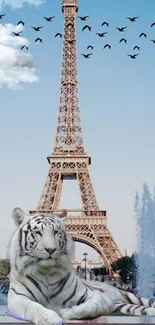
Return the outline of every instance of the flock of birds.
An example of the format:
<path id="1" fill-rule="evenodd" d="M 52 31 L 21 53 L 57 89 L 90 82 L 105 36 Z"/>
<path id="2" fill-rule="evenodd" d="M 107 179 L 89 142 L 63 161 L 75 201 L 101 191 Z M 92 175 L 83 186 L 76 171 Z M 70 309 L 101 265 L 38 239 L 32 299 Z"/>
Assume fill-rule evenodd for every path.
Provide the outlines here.
<path id="1" fill-rule="evenodd" d="M 35 30 L 37 32 L 39 32 L 42 27 L 43 29 L 43 26 L 35 27 L 32 26 L 31 28 Z M 52 17 L 42 17 L 47 21 L 49 22 L 56 17 L 54 16 Z M 12 32 L 16 37 L 20 36 L 23 32 L 24 31 L 21 31 L 17 32 Z M 25 26 L 25 22 L 21 20 L 17 23 L 17 26 L 21 25 L 20 24 L 24 26 Z M 35 39 L 35 43 L 39 41 L 41 44 L 43 40 L 39 37 Z M 27 51 L 28 50 L 28 46 L 24 45 L 21 48 L 22 51 L 25 47 Z M 0 17 L 0 19 L 4 19 L 2 18 L 7 14 L 1 14 Z M 54 36 L 57 37 L 59 35 L 61 35 L 61 37 L 63 36 L 59 33 L 58 33 Z M 5 24 L 2 25 L 5 26 Z"/>
<path id="2" fill-rule="evenodd" d="M 127 28 L 127 26 L 123 27 L 115 27 L 120 33 L 124 32 Z M 42 17 L 48 22 L 52 22 L 55 17 L 56 16 L 53 16 L 49 17 Z M 97 32 L 98 37 L 102 38 L 106 37 L 104 36 L 109 32 L 100 32 L 102 33 Z M 136 21 L 139 17 L 137 16 L 135 17 L 127 17 L 128 20 L 130 20 L 130 22 L 136 22 Z M 86 25 L 83 26 L 82 31 L 86 30 L 87 28 L 91 33 L 92 27 L 86 24 Z M 78 18 L 82 21 L 88 21 L 86 20 L 90 17 L 88 16 L 78 16 Z M 136 59 L 136 57 L 140 54 L 138 53 L 134 54 L 126 54 L 132 59 Z M 31 28 L 35 30 L 33 31 L 39 32 L 43 26 L 40 26 L 36 27 L 32 26 Z M 94 53 L 89 53 L 85 54 L 81 53 L 82 56 L 87 59 L 91 57 L 90 56 Z M 17 32 L 12 32 L 16 37 L 20 36 L 23 32 L 24 31 L 21 31 Z M 35 40 L 35 43 L 39 42 L 42 43 L 43 41 L 43 39 L 39 37 L 38 36 Z M 105 21 L 101 24 L 101 28 L 102 27 L 104 26 L 109 27 L 109 23 Z M 143 32 L 141 34 L 140 32 L 139 38 L 143 37 L 146 38 L 147 38 L 147 34 Z M 125 42 L 123 43 L 127 43 L 127 39 L 123 37 L 122 37 L 119 42 L 120 43 Z M 17 23 L 17 26 L 21 24 L 21 25 L 25 26 L 25 22 L 21 20 Z M 109 48 L 107 49 L 111 49 L 111 45 L 107 43 L 107 44 L 104 45 L 104 49 Z M 140 47 L 137 45 L 136 44 L 133 48 L 133 50 L 135 50 L 140 51 Z M 87 50 L 91 49 L 93 52 L 94 47 L 92 45 L 88 45 L 87 48 Z M 55 34 L 55 38 L 59 36 L 61 38 L 62 38 L 62 34 L 58 32 L 58 33 Z M 21 48 L 21 50 L 25 49 L 28 50 L 28 46 L 24 45 Z M 0 19 L 1 21 L 6 14 L 0 14 Z M 68 42 L 72 43 L 76 41 L 76 40 L 72 39 L 74 40 L 69 40 Z M 153 28 L 151 27 L 155 26 L 155 22 L 153 22 L 150 27 Z M 72 23 L 68 23 L 67 27 L 69 27 L 70 25 L 74 26 L 73 25 Z M 155 39 L 151 39 L 152 42 L 155 43 Z M 2 25 L 5 26 L 5 24 Z"/>
<path id="3" fill-rule="evenodd" d="M 136 20 L 140 17 L 136 16 L 134 17 L 127 17 L 128 20 L 130 20 L 130 22 L 136 22 Z M 115 27 L 120 33 L 124 32 L 127 27 L 127 26 L 123 27 Z M 126 54 L 132 59 L 136 59 L 136 57 L 140 54 L 138 53 L 134 54 Z M 104 32 L 100 33 L 96 33 L 100 38 L 105 37 L 105 35 L 109 32 Z M 89 53 L 85 54 L 81 54 L 85 59 L 90 58 L 90 56 L 94 53 Z M 86 26 L 83 26 L 82 30 L 83 32 L 86 28 L 87 29 L 90 31 L 91 31 L 92 27 L 88 25 L 84 25 Z M 143 32 L 141 34 L 140 32 L 139 38 L 143 37 L 146 38 L 147 38 L 147 34 Z M 102 27 L 105 25 L 107 27 L 109 27 L 109 23 L 105 21 L 101 24 L 101 28 Z M 119 42 L 120 43 L 125 42 L 123 43 L 127 43 L 127 39 L 125 38 L 121 38 Z M 79 18 L 83 21 L 86 21 L 89 16 L 86 16 L 82 17 L 77 17 Z M 104 45 L 104 49 L 108 48 L 111 49 L 111 45 L 107 43 Z M 137 45 L 136 44 L 133 48 L 133 50 L 134 50 L 138 49 L 136 50 L 140 51 L 140 47 Z M 89 49 L 93 50 L 95 48 L 91 45 L 88 45 L 87 50 Z M 155 26 L 155 22 L 153 22 L 150 27 L 153 28 L 151 27 Z M 152 42 L 155 43 L 155 39 L 151 39 Z"/>

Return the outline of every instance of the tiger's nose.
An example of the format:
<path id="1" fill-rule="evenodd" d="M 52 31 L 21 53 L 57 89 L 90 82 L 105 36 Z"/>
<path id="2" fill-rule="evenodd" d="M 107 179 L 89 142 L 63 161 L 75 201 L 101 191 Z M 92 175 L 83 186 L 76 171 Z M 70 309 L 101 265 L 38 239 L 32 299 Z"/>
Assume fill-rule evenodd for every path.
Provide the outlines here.
<path id="1" fill-rule="evenodd" d="M 53 248 L 45 248 L 45 249 L 50 255 L 54 253 L 53 252 L 57 249 L 56 248 L 52 249 Z"/>

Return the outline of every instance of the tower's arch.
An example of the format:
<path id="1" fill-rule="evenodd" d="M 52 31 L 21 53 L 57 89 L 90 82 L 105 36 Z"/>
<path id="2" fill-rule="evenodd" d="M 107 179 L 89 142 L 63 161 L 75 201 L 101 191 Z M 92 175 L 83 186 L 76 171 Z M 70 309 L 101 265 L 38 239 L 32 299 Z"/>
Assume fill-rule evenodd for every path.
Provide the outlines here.
<path id="1" fill-rule="evenodd" d="M 102 259 L 107 270 L 109 270 L 109 263 L 107 263 L 106 254 L 105 256 L 104 252 L 101 252 L 103 251 L 99 249 L 97 243 L 96 243 L 92 240 L 88 238 L 87 239 L 82 236 L 73 235 L 75 236 L 71 238 L 76 242 L 79 242 L 87 245 L 94 249 L 100 256 Z"/>

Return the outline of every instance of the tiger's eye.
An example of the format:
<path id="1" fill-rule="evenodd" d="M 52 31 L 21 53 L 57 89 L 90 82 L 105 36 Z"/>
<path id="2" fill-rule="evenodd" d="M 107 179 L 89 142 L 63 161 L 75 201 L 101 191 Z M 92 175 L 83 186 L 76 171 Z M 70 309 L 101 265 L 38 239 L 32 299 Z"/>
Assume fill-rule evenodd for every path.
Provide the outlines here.
<path id="1" fill-rule="evenodd" d="M 57 230 L 54 230 L 54 235 L 55 235 L 59 232 Z"/>
<path id="2" fill-rule="evenodd" d="M 38 235 L 42 236 L 42 233 L 39 231 L 34 232 Z"/>

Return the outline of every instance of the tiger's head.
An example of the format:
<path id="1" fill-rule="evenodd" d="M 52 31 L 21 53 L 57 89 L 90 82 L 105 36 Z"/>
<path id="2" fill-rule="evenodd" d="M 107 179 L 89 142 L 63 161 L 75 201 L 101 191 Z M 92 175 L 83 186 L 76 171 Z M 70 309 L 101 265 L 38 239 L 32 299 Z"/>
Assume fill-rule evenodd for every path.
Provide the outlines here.
<path id="1" fill-rule="evenodd" d="M 59 271 L 59 269 L 67 267 L 67 268 L 71 265 L 72 251 L 72 239 L 68 235 L 65 229 L 65 218 L 67 213 L 64 209 L 62 213 L 44 214 L 27 215 L 19 208 L 15 208 L 12 215 L 15 222 L 17 228 L 10 240 L 8 250 L 10 262 L 13 268 L 20 273 L 29 274 L 37 272 L 43 273 L 52 274 Z"/>

